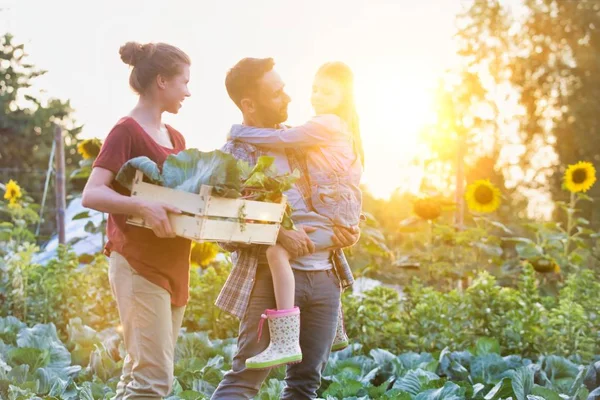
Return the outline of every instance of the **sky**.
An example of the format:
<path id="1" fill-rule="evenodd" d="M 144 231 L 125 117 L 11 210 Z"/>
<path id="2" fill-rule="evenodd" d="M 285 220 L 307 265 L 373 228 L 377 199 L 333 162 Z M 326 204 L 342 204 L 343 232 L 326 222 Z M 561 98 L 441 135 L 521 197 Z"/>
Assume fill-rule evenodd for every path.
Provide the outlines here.
<path id="1" fill-rule="evenodd" d="M 118 119 L 130 111 L 138 100 L 128 85 L 129 68 L 120 59 L 118 50 L 126 41 L 170 43 L 183 49 L 192 58 L 190 89 L 192 94 L 177 115 L 165 115 L 164 120 L 183 133 L 189 146 L 208 152 L 223 145 L 230 125 L 241 121 L 241 114 L 228 97 L 223 83 L 227 70 L 243 57 L 273 57 L 291 99 L 288 123 L 299 125 L 311 117 L 310 94 L 314 74 L 321 64 L 334 60 L 346 62 L 354 70 L 357 104 L 366 155 L 366 168 L 363 181 L 374 195 L 385 198 L 397 187 L 407 190 L 415 190 L 414 170 L 410 166 L 418 152 L 417 140 L 420 127 L 432 117 L 433 91 L 441 75 L 456 59 L 452 40 L 455 16 L 465 4 L 465 0 L 252 0 L 172 1 L 136 0 L 106 0 L 102 2 L 79 0 L 0 0 L 0 33 L 11 32 L 18 43 L 25 43 L 28 61 L 49 72 L 36 82 L 35 89 L 45 90 L 48 96 L 71 100 L 77 122 L 84 125 L 82 136 L 104 138 Z"/>

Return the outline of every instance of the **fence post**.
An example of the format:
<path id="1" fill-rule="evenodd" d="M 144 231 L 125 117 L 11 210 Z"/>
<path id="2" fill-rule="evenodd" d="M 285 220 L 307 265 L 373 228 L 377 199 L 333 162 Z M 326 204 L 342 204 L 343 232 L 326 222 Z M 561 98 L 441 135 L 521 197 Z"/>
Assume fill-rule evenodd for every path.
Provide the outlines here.
<path id="1" fill-rule="evenodd" d="M 57 213 L 56 212 L 58 237 L 59 244 L 65 244 L 66 241 L 65 236 L 65 220 L 66 198 L 65 173 L 64 139 L 63 139 L 62 130 L 56 123 L 54 128 L 55 152 L 55 158 L 56 164 L 55 168 L 56 172 L 56 185 L 55 185 Z"/>
<path id="2" fill-rule="evenodd" d="M 51 151 L 49 159 L 44 188 L 41 205 L 39 216 L 39 219 L 36 230 L 36 237 L 38 237 L 40 232 L 41 225 L 44 219 L 44 214 L 49 185 L 52 172 L 54 172 L 53 166 L 54 162 L 54 157 L 56 149 L 56 141 L 53 139 Z"/>

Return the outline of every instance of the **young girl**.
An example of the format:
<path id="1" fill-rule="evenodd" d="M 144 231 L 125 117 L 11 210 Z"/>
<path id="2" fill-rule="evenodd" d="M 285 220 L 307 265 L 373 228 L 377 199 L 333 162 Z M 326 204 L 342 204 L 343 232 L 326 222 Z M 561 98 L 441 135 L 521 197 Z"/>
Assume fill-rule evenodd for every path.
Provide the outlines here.
<path id="1" fill-rule="evenodd" d="M 317 249 L 333 248 L 332 238 L 334 225 L 350 228 L 359 224 L 362 199 L 359 183 L 361 178 L 364 158 L 353 94 L 353 74 L 348 66 L 340 62 L 331 62 L 320 67 L 314 79 L 311 101 L 316 116 L 304 125 L 287 129 L 268 129 L 239 125 L 231 129 L 230 139 L 237 140 L 268 148 L 292 147 L 305 149 L 307 165 L 311 187 L 311 199 L 314 210 L 330 220 L 329 229 L 319 229 L 309 235 Z M 287 251 L 281 245 L 274 245 L 267 250 L 267 258 L 272 275 L 277 309 L 283 313 L 294 309 L 295 282 Z M 277 335 L 265 351 L 247 360 L 245 365 L 249 368 L 263 368 L 302 360 L 297 337 L 284 339 Z M 347 344 L 340 314 L 334 350 Z M 295 340 L 295 344 L 291 346 L 287 344 L 282 346 L 274 342 L 281 339 Z"/>
<path id="2" fill-rule="evenodd" d="M 169 222 L 168 213 L 180 213 L 173 206 L 129 196 L 129 192 L 115 181 L 116 174 L 129 159 L 139 156 L 147 156 L 160 166 L 170 154 L 175 154 L 185 149 L 185 140 L 179 132 L 161 121 L 163 112 L 178 113 L 182 103 L 190 94 L 188 88 L 190 59 L 182 50 L 169 44 L 159 43 L 142 44 L 130 42 L 120 48 L 121 60 L 132 67 L 129 81 L 131 88 L 140 96 L 137 104 L 129 114 L 118 121 L 109 133 L 93 166 L 92 172 L 83 193 L 83 205 L 109 214 L 107 229 L 108 242 L 105 251 L 109 257 L 109 282 L 118 307 L 126 352 L 121 379 L 117 386 L 115 399 L 132 398 L 163 398 L 169 394 L 173 385 L 174 349 L 188 297 L 190 241 L 174 235 Z M 140 216 L 151 226 L 152 230 L 126 224 L 127 214 Z"/>

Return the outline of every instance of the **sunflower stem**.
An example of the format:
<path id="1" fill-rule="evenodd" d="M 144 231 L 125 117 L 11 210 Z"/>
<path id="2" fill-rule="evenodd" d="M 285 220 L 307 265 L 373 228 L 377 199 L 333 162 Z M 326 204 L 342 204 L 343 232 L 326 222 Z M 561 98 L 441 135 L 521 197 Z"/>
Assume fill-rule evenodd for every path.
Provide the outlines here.
<path id="1" fill-rule="evenodd" d="M 433 253 L 433 223 L 432 219 L 427 221 L 429 227 L 428 231 L 429 237 L 429 266 L 428 271 L 429 269 L 429 280 L 433 279 L 433 258 L 434 260 Z"/>
<path id="2" fill-rule="evenodd" d="M 23 321 L 27 322 L 28 306 L 27 302 L 28 290 L 28 274 L 25 274 L 24 280 L 23 291 Z"/>
<path id="3" fill-rule="evenodd" d="M 573 217 L 575 212 L 576 200 L 576 195 L 573 191 L 570 194 L 570 201 L 569 206 L 567 210 L 567 236 L 564 247 L 564 255 L 565 259 L 568 259 L 569 251 L 571 240 L 571 233 L 573 229 L 574 221 Z"/>
<path id="4" fill-rule="evenodd" d="M 429 236 L 430 254 L 430 262 L 433 262 L 433 221 L 431 220 L 428 221 L 429 229 Z"/>

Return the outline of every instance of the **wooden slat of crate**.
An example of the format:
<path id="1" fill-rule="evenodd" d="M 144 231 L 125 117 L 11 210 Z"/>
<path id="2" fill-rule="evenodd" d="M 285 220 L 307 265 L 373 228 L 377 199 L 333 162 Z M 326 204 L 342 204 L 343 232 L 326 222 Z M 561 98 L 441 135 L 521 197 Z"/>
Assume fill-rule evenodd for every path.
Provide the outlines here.
<path id="1" fill-rule="evenodd" d="M 179 236 L 183 237 L 196 241 L 212 241 L 237 242 L 275 245 L 279 228 L 279 224 L 269 224 L 247 223 L 243 227 L 238 221 L 228 221 L 198 217 L 200 218 L 183 215 L 176 215 L 170 214 L 169 218 L 173 231 Z M 128 219 L 128 223 L 134 225 L 149 228 L 140 217 L 132 217 Z"/>
<path id="2" fill-rule="evenodd" d="M 202 240 L 200 236 L 202 219 L 185 215 L 168 214 L 168 217 L 173 231 L 179 236 L 198 241 Z M 141 217 L 129 217 L 127 221 L 130 224 L 146 228 L 150 228 Z"/>
<path id="3" fill-rule="evenodd" d="M 276 241 L 279 229 L 279 224 L 268 224 L 246 223 L 243 228 L 239 222 L 235 221 L 228 221 L 209 219 L 205 219 L 201 234 L 202 240 L 212 241 L 237 242 L 274 245 Z"/>
<path id="4" fill-rule="evenodd" d="M 176 207 L 185 212 L 192 214 L 201 214 L 205 206 L 204 199 L 198 194 L 190 193 L 147 183 L 141 181 L 136 183 L 135 181 L 132 192 L 132 196 L 140 197 L 149 200 L 166 203 Z"/>
<path id="5" fill-rule="evenodd" d="M 207 202 L 204 214 L 208 216 L 214 216 L 234 218 L 238 218 L 240 207 L 244 205 L 243 210 L 244 218 L 247 219 L 271 222 L 280 222 L 286 207 L 276 203 L 270 203 L 237 199 L 231 199 L 209 196 Z M 285 204 L 285 200 L 281 203 Z"/>

